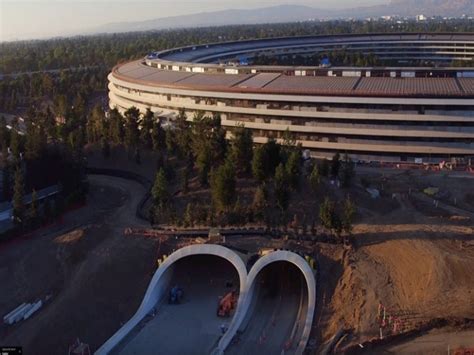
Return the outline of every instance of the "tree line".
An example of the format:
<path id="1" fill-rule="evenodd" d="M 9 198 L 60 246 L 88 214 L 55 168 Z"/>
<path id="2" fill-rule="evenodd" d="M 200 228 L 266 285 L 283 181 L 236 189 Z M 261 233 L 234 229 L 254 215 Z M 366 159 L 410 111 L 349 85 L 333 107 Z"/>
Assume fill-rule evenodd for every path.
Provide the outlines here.
<path id="1" fill-rule="evenodd" d="M 56 216 L 63 213 L 65 208 L 74 204 L 84 201 L 87 191 L 87 185 L 85 173 L 86 164 L 83 152 L 83 148 L 86 141 L 85 130 L 81 127 L 86 118 L 81 115 L 81 106 L 73 108 L 65 107 L 66 122 L 60 125 L 56 124 L 55 115 L 49 108 L 42 110 L 29 109 L 24 121 L 25 128 L 23 133 L 19 128 L 19 122 L 14 120 L 9 130 L 4 116 L 0 118 L 0 146 L 1 152 L 0 163 L 2 170 L 2 201 L 12 201 L 13 209 L 13 221 L 17 231 L 22 231 L 30 229 L 50 220 Z M 59 195 L 52 200 L 48 199 L 41 206 L 37 199 L 37 191 L 54 185 L 58 186 Z M 31 194 L 32 201 L 28 205 L 25 201 L 25 196 Z"/>
<path id="2" fill-rule="evenodd" d="M 213 225 L 261 222 L 269 226 L 289 225 L 290 221 L 289 210 L 292 196 L 306 183 L 316 195 L 323 180 L 337 180 L 343 188 L 350 186 L 354 173 L 353 164 L 346 155 L 342 159 L 337 153 L 331 161 L 324 160 L 317 164 L 304 164 L 302 157 L 302 149 L 287 129 L 281 140 L 270 139 L 263 145 L 254 145 L 252 131 L 242 126 L 237 126 L 228 132 L 222 127 L 219 115 L 207 115 L 202 112 L 189 113 L 181 110 L 172 125 L 165 125 L 163 120 L 157 119 L 149 108 L 143 115 L 137 108 L 132 107 L 122 113 L 116 109 L 105 112 L 99 104 L 88 113 L 81 104 L 76 106 L 58 102 L 55 113 L 47 107 L 43 110 L 30 109 L 25 119 L 26 133 L 21 135 L 16 124 L 12 129 L 7 129 L 5 119 L 0 119 L 0 136 L 1 162 L 3 169 L 3 200 L 12 200 L 15 224 L 22 231 L 49 220 L 70 205 L 84 200 L 87 190 L 85 175 L 86 163 L 83 150 L 86 143 L 98 145 L 104 157 L 109 158 L 113 153 L 112 146 L 125 145 L 130 159 L 141 165 L 141 151 L 146 150 L 156 152 L 156 174 L 151 193 L 153 201 L 149 219 L 154 223 L 169 222 L 186 226 L 202 223 Z M 315 215 L 326 229 L 337 236 L 350 233 L 355 208 L 350 200 L 343 202 L 324 200 Z M 190 181 L 193 177 L 198 185 L 194 184 L 194 189 L 208 190 L 210 200 L 192 201 L 187 204 L 182 214 L 178 215 L 174 205 L 176 201 L 173 190 L 179 180 L 179 190 L 184 197 L 191 192 Z M 39 206 L 36 196 L 38 190 L 56 184 L 60 185 L 61 197 L 52 204 Z M 255 191 L 251 201 L 243 201 L 239 195 L 238 181 L 248 181 Z M 32 194 L 33 202 L 27 206 L 25 202 L 25 194 Z M 59 112 L 65 117 L 65 121 L 58 125 L 56 118 Z"/>
<path id="3" fill-rule="evenodd" d="M 356 207 L 349 197 L 343 201 L 331 200 L 319 191 L 324 181 L 334 181 L 343 188 L 350 188 L 354 175 L 354 165 L 347 155 L 335 154 L 332 160 L 323 160 L 319 163 L 305 163 L 302 156 L 302 148 L 287 129 L 281 140 L 270 139 L 264 144 L 254 146 L 252 131 L 241 125 L 227 131 L 222 127 L 220 115 L 207 115 L 202 112 L 187 112 L 180 110 L 173 125 L 164 125 L 162 120 L 156 118 L 149 108 L 143 115 L 136 107 L 131 107 L 122 114 L 116 109 L 111 110 L 107 116 L 97 106 L 90 115 L 87 125 L 87 136 L 90 143 L 100 145 L 104 159 L 112 155 L 111 145 L 124 145 L 131 160 L 141 165 L 141 150 L 153 150 L 156 157 L 156 173 L 151 191 L 152 201 L 149 216 L 153 224 L 169 223 L 188 227 L 197 224 L 215 225 L 230 224 L 238 225 L 259 221 L 270 227 L 285 226 L 292 223 L 289 213 L 292 198 L 302 187 L 309 186 L 316 199 L 321 199 L 319 212 L 314 212 L 313 219 L 318 219 L 326 230 L 335 236 L 350 235 Z M 182 212 L 178 213 L 176 193 L 185 196 L 198 190 L 206 193 L 201 198 L 188 202 Z M 239 193 L 239 182 L 246 181 L 255 192 L 250 201 Z M 191 188 L 191 178 L 195 182 Z"/>
<path id="4" fill-rule="evenodd" d="M 316 22 L 312 21 L 293 23 L 225 26 L 181 29 L 81 36 L 43 40 L 8 42 L 0 43 L 0 72 L 4 74 L 29 71 L 86 67 L 93 66 L 102 66 L 110 68 L 120 62 L 140 58 L 152 51 L 181 46 L 256 38 L 264 38 L 288 36 L 301 36 L 306 35 L 387 32 L 474 32 L 474 26 L 472 20 L 466 19 L 440 19 L 423 22 L 409 21 L 401 23 L 390 21 L 338 20 Z"/>
<path id="5" fill-rule="evenodd" d="M 46 72 L 42 73 L 26 74 L 10 77 L 4 77 L 0 82 L 0 112 L 22 113 L 32 106 L 40 108 L 46 105 L 54 109 L 58 115 L 65 114 L 65 106 L 80 105 L 85 108 L 89 107 L 88 102 L 95 92 L 106 92 L 106 77 L 108 73 L 108 68 L 87 68 L 89 69 L 71 70 L 62 70 L 56 73 L 50 73 Z"/>

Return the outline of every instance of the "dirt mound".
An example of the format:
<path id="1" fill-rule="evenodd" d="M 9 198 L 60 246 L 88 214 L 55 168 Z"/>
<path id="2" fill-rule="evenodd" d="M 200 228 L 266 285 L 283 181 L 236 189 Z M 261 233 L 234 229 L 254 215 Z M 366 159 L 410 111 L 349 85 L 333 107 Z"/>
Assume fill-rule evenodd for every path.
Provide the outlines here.
<path id="1" fill-rule="evenodd" d="M 396 241 L 392 240 L 382 244 L 374 245 L 365 248 L 369 256 L 376 262 L 384 265 L 392 282 L 390 284 L 394 291 L 393 297 L 389 298 L 391 304 L 396 308 L 404 307 L 428 316 L 448 316 L 473 317 L 474 293 L 471 293 L 474 277 L 472 270 L 474 263 L 474 249 L 463 247 L 462 242 L 451 241 L 447 240 L 435 242 L 428 240 L 402 240 Z"/>
<path id="2" fill-rule="evenodd" d="M 402 319 L 404 332 L 433 318 L 448 317 L 474 318 L 474 291 L 472 287 L 474 283 L 474 246 L 468 241 L 431 239 L 429 230 L 424 232 L 425 238 L 404 239 L 404 228 L 391 231 L 403 239 L 389 240 L 364 246 L 356 251 L 349 252 L 344 259 L 344 271 L 335 290 L 330 306 L 333 313 L 322 336 L 325 341 L 341 327 L 353 330 L 353 335 L 347 339 L 351 342 L 361 342 L 378 335 L 380 323 L 377 319 L 379 302 L 383 304 L 389 313 Z M 458 233 L 465 233 L 466 239 L 473 234 L 469 227 L 450 226 Z M 418 230 L 419 236 L 424 233 Z"/>

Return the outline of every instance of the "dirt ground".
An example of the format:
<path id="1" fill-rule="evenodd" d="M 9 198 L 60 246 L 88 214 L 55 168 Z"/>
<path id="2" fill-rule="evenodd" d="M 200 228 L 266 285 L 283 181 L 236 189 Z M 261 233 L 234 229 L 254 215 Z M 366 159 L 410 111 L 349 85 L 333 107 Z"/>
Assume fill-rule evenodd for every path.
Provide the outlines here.
<path id="1" fill-rule="evenodd" d="M 377 318 L 379 302 L 386 307 L 387 313 L 401 320 L 400 331 L 407 331 L 434 318 L 453 317 L 474 319 L 474 220 L 472 212 L 452 203 L 435 206 L 416 193 L 421 187 L 435 185 L 453 186 L 450 194 L 458 194 L 458 198 L 474 187 L 474 178 L 455 178 L 432 175 L 386 174 L 383 178 L 378 172 L 368 171 L 367 176 L 371 177 L 374 183 L 384 180 L 384 187 L 375 185 L 382 190 L 382 198 L 373 200 L 365 195 L 360 185 L 350 190 L 350 194 L 358 206 L 358 215 L 354 230 L 354 248 L 330 244 L 299 241 L 284 242 L 280 240 L 257 238 L 250 240 L 234 240 L 232 245 L 249 250 L 265 246 L 274 248 L 285 247 L 315 254 L 318 260 L 320 272 L 316 315 L 308 353 L 320 353 L 332 336 L 343 328 L 348 334 L 338 346 L 339 350 L 347 346 L 376 338 L 379 334 L 380 323 Z M 444 339 L 444 331 L 438 331 L 436 337 L 440 342 Z M 446 184 L 446 179 L 451 179 L 453 184 Z M 384 330 L 385 336 L 390 334 L 389 330 Z"/>
<path id="2" fill-rule="evenodd" d="M 0 251 L 0 278 L 2 282 L 2 291 L 0 295 L 0 313 L 4 314 L 23 302 L 31 302 L 38 298 L 44 299 L 48 294 L 53 297 L 31 318 L 9 327 L 2 325 L 0 329 L 0 345 L 23 345 L 25 354 L 67 354 L 69 345 L 78 337 L 95 349 L 121 325 L 137 308 L 154 269 L 156 248 L 156 241 L 126 237 L 122 230 L 130 225 L 139 225 L 144 222 L 135 219 L 135 207 L 144 192 L 140 185 L 122 179 L 90 175 L 91 190 L 86 207 L 67 214 L 60 225 L 47 228 L 31 239 L 4 246 Z"/>
<path id="3" fill-rule="evenodd" d="M 350 331 L 338 348 L 376 337 L 379 331 L 377 316 L 379 302 L 383 304 L 390 313 L 402 318 L 405 330 L 435 317 L 474 317 L 474 206 L 468 194 L 473 192 L 474 179 L 441 174 L 409 173 L 360 168 L 357 173 L 356 184 L 349 192 L 359 208 L 354 233 L 354 247 L 350 248 L 337 244 L 279 240 L 263 237 L 228 238 L 227 243 L 250 251 L 266 247 L 296 249 L 316 254 L 319 264 L 318 295 L 316 315 L 310 342 L 310 353 L 319 353 L 323 345 L 341 328 Z M 123 235 L 126 227 L 147 227 L 146 223 L 135 217 L 135 207 L 146 191 L 136 183 L 113 177 L 90 176 L 91 190 L 86 207 L 68 213 L 62 223 L 40 230 L 31 238 L 0 246 L 0 278 L 2 285 L 0 296 L 0 314 L 4 315 L 21 303 L 52 296 L 45 306 L 30 319 L 11 326 L 0 325 L 0 345 L 22 345 L 26 354 L 66 354 L 69 345 L 78 337 L 95 350 L 119 328 L 136 311 L 155 268 L 159 245 L 162 252 L 168 252 L 177 246 L 175 240 L 160 244 L 156 240 Z M 302 190 L 293 197 L 292 213 L 299 213 L 302 221 L 307 216 L 308 224 L 317 214 L 317 204 L 321 198 Z M 419 191 L 430 186 L 436 186 L 447 192 L 439 201 L 438 207 Z M 372 200 L 362 187 L 360 181 L 363 176 L 381 191 L 381 198 Z M 344 196 L 347 192 L 328 184 L 320 189 L 333 197 Z M 142 163 L 137 172 L 150 176 L 150 168 Z"/>
<path id="4" fill-rule="evenodd" d="M 449 328 L 444 328 L 442 329 L 435 329 L 409 342 L 388 347 L 384 352 L 390 354 L 422 354 L 443 355 L 461 349 L 471 349 L 471 354 L 474 349 L 473 343 L 474 335 L 474 330 L 461 331 Z"/>
<path id="5" fill-rule="evenodd" d="M 322 307 L 317 307 L 320 311 L 316 332 L 319 345 L 329 340 L 341 327 L 351 332 L 340 345 L 355 344 L 378 336 L 380 323 L 377 319 L 379 302 L 385 306 L 388 314 L 401 319 L 403 331 L 411 329 L 421 322 L 425 322 L 433 318 L 446 317 L 474 318 L 474 228 L 473 219 L 467 219 L 473 214 L 465 210 L 462 217 L 450 212 L 450 205 L 446 205 L 443 213 L 433 216 L 432 210 L 439 209 L 428 204 L 412 204 L 419 199 L 412 196 L 402 196 L 399 207 L 389 213 L 370 211 L 366 217 L 360 219 L 354 229 L 355 249 L 323 252 L 322 262 L 332 266 L 327 272 L 329 277 L 322 275 Z M 455 193 L 472 191 L 474 179 L 453 179 Z M 398 176 L 391 179 L 389 193 L 400 191 L 400 186 L 411 184 Z M 424 179 L 424 184 L 440 184 L 436 177 L 430 176 L 428 180 L 421 176 L 412 178 L 419 185 Z"/>

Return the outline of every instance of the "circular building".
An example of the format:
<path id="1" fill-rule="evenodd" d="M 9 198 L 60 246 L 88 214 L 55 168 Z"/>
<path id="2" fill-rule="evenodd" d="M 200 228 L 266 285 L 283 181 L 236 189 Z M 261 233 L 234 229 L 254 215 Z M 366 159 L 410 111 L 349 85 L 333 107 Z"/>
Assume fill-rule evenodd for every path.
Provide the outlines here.
<path id="1" fill-rule="evenodd" d="M 253 131 L 255 143 L 264 143 L 270 138 L 281 139 L 288 129 L 296 140 L 315 157 L 330 157 L 336 152 L 346 153 L 354 159 L 364 161 L 433 163 L 474 157 L 474 33 L 422 34 L 380 34 L 292 37 L 242 41 L 185 47 L 151 53 L 143 59 L 115 66 L 109 76 L 110 107 L 123 111 L 134 105 L 143 112 L 149 108 L 159 117 L 172 120 L 180 109 L 184 109 L 190 121 L 196 111 L 220 115 L 223 127 L 230 128 L 243 125 Z M 348 66 L 347 59 L 359 61 Z M 330 63 L 335 57 L 339 62 Z"/>

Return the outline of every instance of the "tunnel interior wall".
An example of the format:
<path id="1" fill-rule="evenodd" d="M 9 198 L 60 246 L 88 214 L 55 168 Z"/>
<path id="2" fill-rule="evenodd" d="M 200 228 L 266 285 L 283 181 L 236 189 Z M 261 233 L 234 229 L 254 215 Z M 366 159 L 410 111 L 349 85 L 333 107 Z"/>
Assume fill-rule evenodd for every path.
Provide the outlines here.
<path id="1" fill-rule="evenodd" d="M 234 251 L 219 245 L 204 244 L 200 245 L 193 245 L 182 248 L 170 255 L 162 264 L 155 273 L 150 283 L 143 300 L 135 315 L 104 343 L 95 353 L 101 355 L 110 353 L 166 295 L 173 275 L 175 262 L 190 255 L 214 255 L 226 259 L 235 267 L 240 281 L 240 288 L 238 301 L 235 313 L 227 331 L 221 338 L 213 352 L 219 354 L 223 353 L 230 343 L 251 309 L 252 301 L 255 301 L 260 291 L 255 285 L 255 281 L 258 275 L 265 266 L 277 261 L 283 261 L 292 263 L 301 271 L 306 281 L 308 304 L 304 327 L 298 347 L 302 353 L 308 340 L 314 314 L 316 294 L 316 288 L 313 270 L 301 256 L 289 251 L 275 251 L 259 258 L 248 273 L 243 260 Z"/>
<path id="2" fill-rule="evenodd" d="M 241 304 L 247 293 L 247 271 L 245 265 L 240 257 L 231 250 L 220 245 L 204 244 L 196 244 L 179 249 L 168 257 L 157 270 L 151 280 L 142 302 L 134 316 L 112 335 L 95 353 L 99 355 L 108 354 L 129 334 L 163 297 L 169 286 L 173 273 L 173 264 L 177 261 L 188 256 L 195 255 L 213 255 L 221 257 L 230 262 L 235 268 L 239 276 L 240 286 L 240 295 L 236 309 L 242 308 Z"/>
<path id="3" fill-rule="evenodd" d="M 299 255 L 290 251 L 283 250 L 279 250 L 270 253 L 258 259 L 251 269 L 247 278 L 248 292 L 247 296 L 242 302 L 242 306 L 238 308 L 231 324 L 228 330 L 221 339 L 215 352 L 217 354 L 222 354 L 229 345 L 235 335 L 240 330 L 241 325 L 245 326 L 246 317 L 252 317 L 248 314 L 252 307 L 252 303 L 256 298 L 254 292 L 259 290 L 255 286 L 257 278 L 264 268 L 273 263 L 281 261 L 291 263 L 297 267 L 303 275 L 307 288 L 307 304 L 303 327 L 297 347 L 297 353 L 303 353 L 308 341 L 314 316 L 316 297 L 316 283 L 313 271 L 305 259 Z"/>

